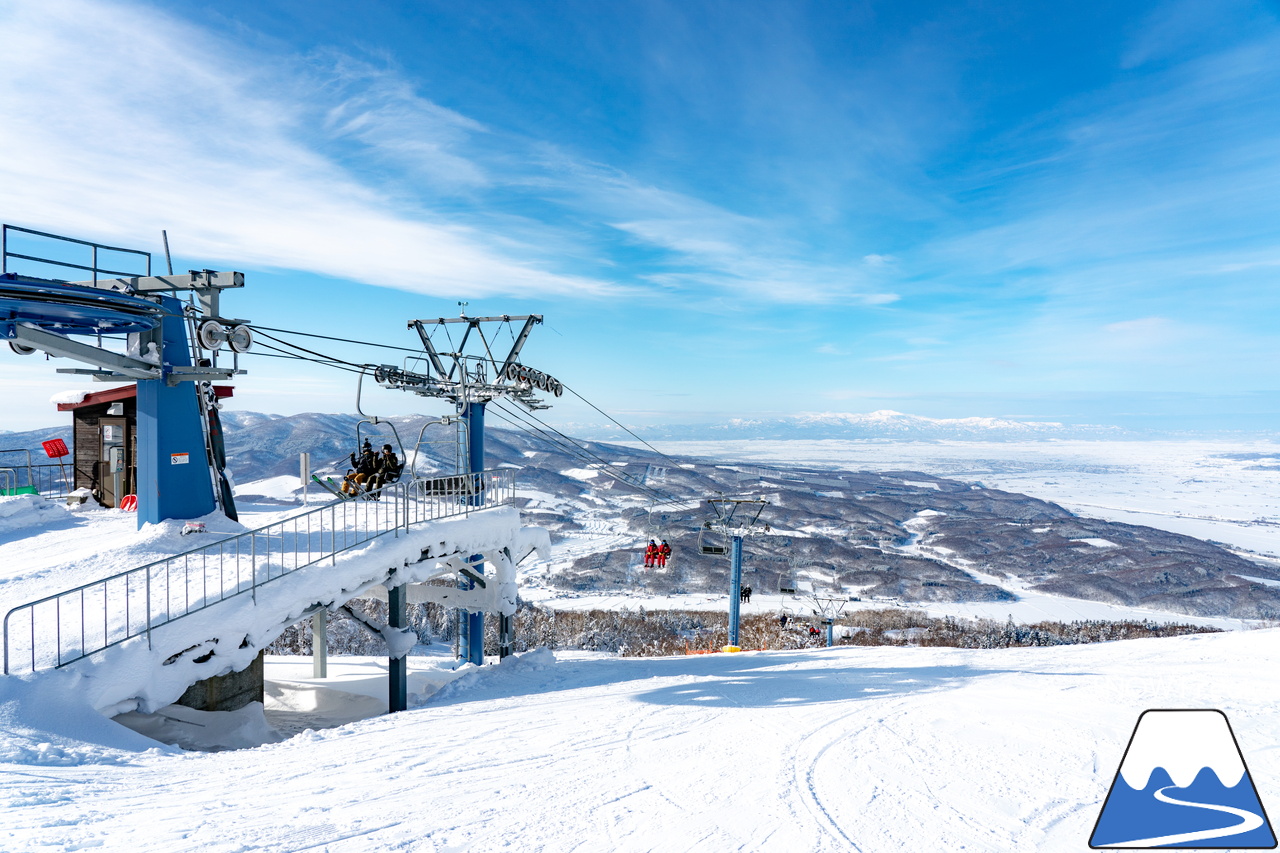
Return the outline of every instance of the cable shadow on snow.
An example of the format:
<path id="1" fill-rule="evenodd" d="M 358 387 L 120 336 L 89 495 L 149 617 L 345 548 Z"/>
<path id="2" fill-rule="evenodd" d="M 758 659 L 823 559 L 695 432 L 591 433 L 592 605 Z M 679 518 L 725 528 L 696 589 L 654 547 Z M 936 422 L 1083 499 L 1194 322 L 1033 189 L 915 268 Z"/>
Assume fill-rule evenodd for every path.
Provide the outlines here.
<path id="1" fill-rule="evenodd" d="M 1010 670 L 980 668 L 966 665 L 943 665 L 908 667 L 865 667 L 852 664 L 847 667 L 806 670 L 725 670 L 698 682 L 663 686 L 637 695 L 635 700 L 657 705 L 726 708 L 794 707 L 863 699 L 871 700 L 951 688 L 973 679 L 1014 672 Z"/>
<path id="2" fill-rule="evenodd" d="M 651 704 L 715 707 L 787 707 L 876 698 L 945 689 L 975 678 L 1018 672 L 1014 670 L 957 665 L 866 667 L 853 660 L 833 666 L 828 654 L 802 651 L 733 655 L 564 661 L 528 668 L 519 665 L 504 673 L 502 667 L 488 667 L 459 678 L 422 704 L 434 706 L 615 686 L 621 691 L 634 693 L 634 700 Z M 636 682 L 660 680 L 662 685 L 647 689 Z"/>

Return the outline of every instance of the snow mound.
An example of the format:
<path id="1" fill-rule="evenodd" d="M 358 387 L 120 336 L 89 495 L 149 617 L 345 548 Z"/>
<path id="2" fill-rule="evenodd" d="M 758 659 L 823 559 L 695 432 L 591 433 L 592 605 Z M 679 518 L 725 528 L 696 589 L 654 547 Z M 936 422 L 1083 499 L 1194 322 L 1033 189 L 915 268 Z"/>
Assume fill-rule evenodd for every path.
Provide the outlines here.
<path id="1" fill-rule="evenodd" d="M 0 676 L 0 764 L 19 764 L 44 766 L 119 765 L 131 763 L 139 753 L 171 751 L 116 724 L 92 708 L 85 695 L 83 677 L 67 669 L 40 676 Z"/>
<path id="2" fill-rule="evenodd" d="M 258 747 L 264 744 L 279 742 L 286 739 L 266 722 L 263 703 L 252 702 L 234 711 L 212 712 L 198 710 L 179 705 L 170 705 L 152 714 L 130 712 L 115 717 L 115 722 L 155 741 L 188 750 L 217 751 Z"/>
<path id="3" fill-rule="evenodd" d="M 0 533 L 29 528 L 40 527 L 57 520 L 66 518 L 66 510 L 59 505 L 48 501 L 37 495 L 0 496 Z"/>
<path id="4" fill-rule="evenodd" d="M 445 685 L 433 694 L 428 701 L 432 703 L 459 698 L 460 694 L 464 694 L 477 688 L 495 686 L 534 674 L 550 670 L 557 662 L 553 653 L 549 648 L 542 647 L 528 652 L 511 656 L 501 661 L 500 665 L 481 668 L 470 666 L 470 671 Z"/>

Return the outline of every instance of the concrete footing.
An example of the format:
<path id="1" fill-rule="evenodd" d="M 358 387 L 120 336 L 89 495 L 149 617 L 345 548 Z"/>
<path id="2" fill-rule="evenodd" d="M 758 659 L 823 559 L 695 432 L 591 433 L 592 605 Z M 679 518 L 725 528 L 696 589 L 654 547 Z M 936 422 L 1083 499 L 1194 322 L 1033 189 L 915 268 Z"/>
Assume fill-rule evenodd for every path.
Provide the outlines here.
<path id="1" fill-rule="evenodd" d="M 260 652 L 249 667 L 241 671 L 205 679 L 190 686 L 176 703 L 193 709 L 205 711 L 230 711 L 237 710 L 252 702 L 264 702 L 264 652 Z"/>

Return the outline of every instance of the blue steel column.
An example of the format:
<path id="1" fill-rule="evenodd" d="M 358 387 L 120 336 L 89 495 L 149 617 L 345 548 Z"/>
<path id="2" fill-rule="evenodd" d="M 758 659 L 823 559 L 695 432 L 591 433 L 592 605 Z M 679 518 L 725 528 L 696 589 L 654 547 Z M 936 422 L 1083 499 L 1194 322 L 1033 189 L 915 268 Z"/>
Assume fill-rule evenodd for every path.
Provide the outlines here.
<path id="1" fill-rule="evenodd" d="M 464 405 L 461 413 L 467 425 L 468 447 L 468 472 L 473 493 L 468 499 L 471 505 L 478 506 L 483 504 L 483 495 L 479 490 L 480 473 L 484 470 L 485 461 L 484 444 L 484 424 L 485 402 L 470 402 Z M 459 655 L 461 659 L 479 665 L 484 663 L 484 612 L 459 611 Z M 483 575 L 483 555 L 472 555 L 469 559 L 472 570 Z M 467 579 L 465 588 L 474 589 L 474 581 Z"/>
<path id="2" fill-rule="evenodd" d="M 389 686 L 389 713 L 407 710 L 407 668 L 408 654 L 397 659 L 393 658 L 388 660 Z M 407 622 L 406 592 L 407 586 L 402 584 L 388 589 L 388 627 L 395 629 L 408 627 Z"/>
<path id="3" fill-rule="evenodd" d="M 742 550 L 743 538 L 735 535 L 732 539 L 731 556 L 730 602 L 729 625 L 729 635 L 728 646 L 739 647 L 739 634 L 742 570 Z"/>
<path id="4" fill-rule="evenodd" d="M 173 367 L 191 367 L 190 350 L 181 301 L 162 295 L 159 299 L 166 312 L 157 335 L 162 341 L 163 378 L 137 382 L 137 526 L 170 518 L 183 519 L 197 518 L 215 510 L 212 482 L 196 383 L 188 381 L 170 386 L 166 381 Z M 144 347 L 148 336 L 143 334 Z"/>

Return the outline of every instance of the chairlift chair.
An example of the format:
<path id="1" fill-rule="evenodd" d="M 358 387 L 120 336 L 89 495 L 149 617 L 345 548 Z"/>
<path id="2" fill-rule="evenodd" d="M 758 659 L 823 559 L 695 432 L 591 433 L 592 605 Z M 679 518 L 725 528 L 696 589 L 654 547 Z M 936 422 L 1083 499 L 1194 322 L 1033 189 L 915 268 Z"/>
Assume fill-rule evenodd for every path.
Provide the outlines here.
<path id="1" fill-rule="evenodd" d="M 699 529 L 698 546 L 700 553 L 708 555 L 726 555 L 728 550 L 725 533 L 713 530 L 710 526 L 710 522 L 705 522 L 703 527 Z"/>
<path id="2" fill-rule="evenodd" d="M 468 425 L 465 419 L 449 416 L 435 420 L 430 420 L 423 424 L 416 443 L 412 461 L 414 465 L 410 470 L 414 479 L 425 479 L 416 471 L 416 462 L 425 455 L 429 459 L 439 459 L 444 474 L 463 474 L 465 470 L 465 454 L 464 449 L 467 445 L 466 429 Z M 444 427 L 444 434 L 436 437 L 429 437 L 427 431 L 433 427 Z"/>

